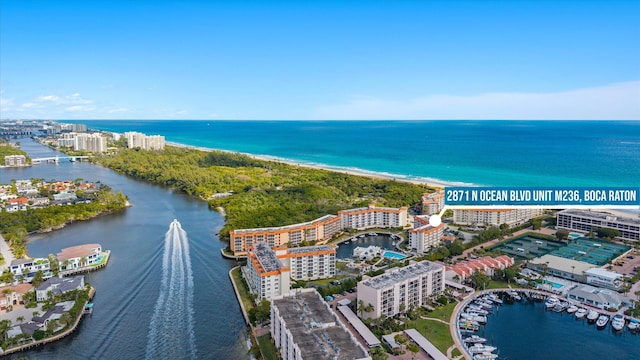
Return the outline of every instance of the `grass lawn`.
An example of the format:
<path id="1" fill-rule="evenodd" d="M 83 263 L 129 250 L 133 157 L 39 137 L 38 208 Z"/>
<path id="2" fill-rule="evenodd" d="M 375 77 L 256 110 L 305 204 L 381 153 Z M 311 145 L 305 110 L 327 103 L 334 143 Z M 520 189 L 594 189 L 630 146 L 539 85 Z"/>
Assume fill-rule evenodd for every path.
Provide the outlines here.
<path id="1" fill-rule="evenodd" d="M 462 355 L 459 349 L 458 348 L 454 348 L 452 351 L 452 357 L 456 357 Z"/>
<path id="2" fill-rule="evenodd" d="M 444 321 L 449 322 L 452 313 L 457 303 L 455 302 L 448 304 L 447 305 L 436 308 L 434 311 L 430 312 L 426 315 L 427 317 L 436 318 Z"/>
<path id="3" fill-rule="evenodd" d="M 519 288 L 526 288 L 526 286 L 522 286 L 518 284 L 514 281 L 509 284 L 509 283 L 502 281 L 490 280 L 486 287 L 486 289 L 488 289 L 509 288 L 509 286 L 514 289 Z"/>
<path id="4" fill-rule="evenodd" d="M 279 360 L 280 358 L 277 353 L 277 349 L 271 341 L 271 337 L 270 332 L 264 335 L 257 338 L 262 355 L 264 360 Z"/>
<path id="5" fill-rule="evenodd" d="M 240 267 L 239 267 L 232 270 L 232 275 L 245 308 L 247 311 L 253 307 L 254 307 L 253 303 L 249 295 L 249 291 L 243 281 L 241 274 Z"/>
<path id="6" fill-rule="evenodd" d="M 421 319 L 418 319 L 409 323 L 409 328 L 413 327 L 426 338 L 444 354 L 446 354 L 447 350 L 454 342 L 451 336 L 449 326 L 438 321 Z"/>

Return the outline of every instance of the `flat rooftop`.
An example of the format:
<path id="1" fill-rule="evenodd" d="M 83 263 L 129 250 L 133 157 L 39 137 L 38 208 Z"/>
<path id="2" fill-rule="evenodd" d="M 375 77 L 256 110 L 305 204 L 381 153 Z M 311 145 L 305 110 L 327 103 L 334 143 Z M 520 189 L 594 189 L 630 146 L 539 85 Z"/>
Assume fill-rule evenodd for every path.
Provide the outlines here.
<path id="1" fill-rule="evenodd" d="M 558 214 L 563 214 L 593 218 L 601 219 L 601 220 L 620 223 L 620 222 L 638 225 L 640 225 L 640 218 L 633 218 L 630 213 L 629 216 L 622 216 L 614 214 L 602 212 L 596 212 L 583 210 L 573 209 L 569 209 L 558 212 Z"/>
<path id="2" fill-rule="evenodd" d="M 402 268 L 397 268 L 375 277 L 363 281 L 363 284 L 375 289 L 383 289 L 403 281 L 414 278 L 432 271 L 444 270 L 444 266 L 428 261 L 423 261 L 418 263 L 414 263 Z"/>
<path id="3" fill-rule="evenodd" d="M 272 300 L 272 306 L 277 308 L 286 325 L 287 329 L 291 332 L 293 340 L 301 350 L 302 359 L 320 359 L 347 360 L 367 358 L 368 355 L 347 330 L 340 326 L 337 317 L 315 291 L 295 293 L 291 296 Z"/>
<path id="4" fill-rule="evenodd" d="M 314 245 L 316 246 L 296 247 L 288 248 L 287 251 L 290 254 L 301 254 L 317 252 L 331 251 L 335 252 L 335 248 L 333 246 L 327 245 Z"/>
<path id="5" fill-rule="evenodd" d="M 297 228 L 309 226 L 336 218 L 339 218 L 335 215 L 326 215 L 320 218 L 307 222 L 294 224 L 277 227 L 251 228 L 253 229 L 235 229 L 234 232 L 236 234 L 245 234 L 259 232 L 273 232 L 285 230 L 290 230 L 292 229 L 301 230 Z"/>
<path id="6" fill-rule="evenodd" d="M 258 242 L 253 245 L 253 249 L 252 253 L 254 254 L 265 272 L 269 272 L 276 271 L 283 267 L 282 263 L 277 257 L 275 253 L 267 243 L 263 242 Z"/>

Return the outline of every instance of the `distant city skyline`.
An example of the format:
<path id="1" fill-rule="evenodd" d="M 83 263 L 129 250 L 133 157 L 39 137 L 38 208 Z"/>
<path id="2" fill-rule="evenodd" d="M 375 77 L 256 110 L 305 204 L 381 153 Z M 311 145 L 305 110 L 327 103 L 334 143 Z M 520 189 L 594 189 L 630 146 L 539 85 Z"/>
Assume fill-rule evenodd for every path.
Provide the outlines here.
<path id="1" fill-rule="evenodd" d="M 600 1 L 315 1 L 42 1 L 3 0 L 0 4 L 0 119 L 125 119 L 332 120 L 531 119 L 590 120 L 595 119 L 640 120 L 640 2 L 620 0 Z"/>

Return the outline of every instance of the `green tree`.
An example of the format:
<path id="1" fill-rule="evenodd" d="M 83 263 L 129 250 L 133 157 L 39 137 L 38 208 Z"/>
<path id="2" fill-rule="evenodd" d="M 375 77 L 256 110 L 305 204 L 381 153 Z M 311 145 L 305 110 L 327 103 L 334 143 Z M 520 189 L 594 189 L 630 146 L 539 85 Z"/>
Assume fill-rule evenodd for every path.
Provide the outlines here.
<path id="1" fill-rule="evenodd" d="M 542 218 L 533 218 L 535 219 L 531 219 L 531 222 L 533 230 L 537 230 L 541 228 L 542 226 Z"/>
<path id="2" fill-rule="evenodd" d="M 417 354 L 420 350 L 419 346 L 414 343 L 409 343 L 406 348 L 412 353 L 412 360 L 415 359 L 415 358 Z"/>
<path id="3" fill-rule="evenodd" d="M 569 231 L 561 229 L 560 229 L 556 231 L 555 235 L 558 240 L 565 240 L 567 239 L 569 235 Z"/>
<path id="4" fill-rule="evenodd" d="M 0 323 L 0 340 L 1 338 L 4 342 L 6 339 L 7 333 L 11 328 L 11 320 L 7 320 L 9 319 L 5 320 L 1 320 Z"/>
<path id="5" fill-rule="evenodd" d="M 270 317 L 270 302 L 264 298 L 256 307 L 251 308 L 248 312 L 249 320 L 254 324 L 262 324 L 269 321 Z"/>
<path id="6" fill-rule="evenodd" d="M 621 235 L 618 229 L 602 228 L 597 228 L 596 232 L 599 238 L 611 240 Z"/>
<path id="7" fill-rule="evenodd" d="M 464 246 L 460 240 L 454 240 L 448 247 L 451 256 L 457 256 L 462 255 L 464 250 Z"/>
<path id="8" fill-rule="evenodd" d="M 372 360 L 387 360 L 389 355 L 385 352 L 383 348 L 379 346 L 368 350 L 370 355 L 371 355 Z"/>
<path id="9" fill-rule="evenodd" d="M 32 281 L 32 285 L 36 288 L 41 285 L 44 281 L 44 272 L 43 274 L 42 270 L 38 270 L 34 275 Z"/>
<path id="10" fill-rule="evenodd" d="M 484 289 L 489 282 L 490 280 L 488 276 L 481 272 L 476 270 L 469 278 L 469 280 L 474 288 L 477 289 Z"/>

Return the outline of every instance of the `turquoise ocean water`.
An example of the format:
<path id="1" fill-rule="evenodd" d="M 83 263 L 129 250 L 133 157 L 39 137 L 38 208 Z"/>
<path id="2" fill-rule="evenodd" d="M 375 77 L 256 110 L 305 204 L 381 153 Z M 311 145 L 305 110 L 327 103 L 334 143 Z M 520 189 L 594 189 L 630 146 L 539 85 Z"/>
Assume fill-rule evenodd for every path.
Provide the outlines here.
<path id="1" fill-rule="evenodd" d="M 90 121 L 77 121 L 87 124 L 89 128 L 116 132 L 135 131 L 166 136 L 166 140 L 192 146 L 220 149 L 281 158 L 301 163 L 316 164 L 331 168 L 356 170 L 387 175 L 399 179 L 500 186 L 640 186 L 640 121 L 194 121 L 112 120 Z"/>

